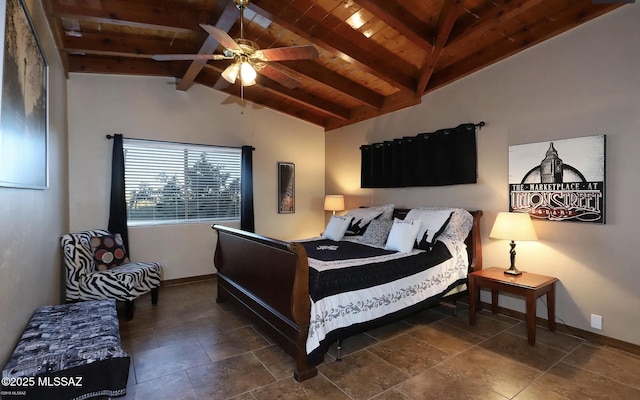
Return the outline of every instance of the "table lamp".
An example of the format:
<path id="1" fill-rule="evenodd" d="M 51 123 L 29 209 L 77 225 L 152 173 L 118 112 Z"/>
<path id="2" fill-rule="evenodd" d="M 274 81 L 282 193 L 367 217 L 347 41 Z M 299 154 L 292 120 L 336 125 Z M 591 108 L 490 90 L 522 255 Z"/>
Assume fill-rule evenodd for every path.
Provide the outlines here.
<path id="1" fill-rule="evenodd" d="M 341 211 L 345 209 L 344 199 L 344 195 L 326 195 L 324 203 L 324 210 L 328 211 L 332 211 L 334 216 L 336 211 Z"/>
<path id="2" fill-rule="evenodd" d="M 489 235 L 490 238 L 511 240 L 510 247 L 510 268 L 504 271 L 505 274 L 514 275 L 520 275 L 522 272 L 517 269 L 515 265 L 515 259 L 516 253 L 515 249 L 516 245 L 515 241 L 532 241 L 538 239 L 529 214 L 525 213 L 499 212 Z"/>

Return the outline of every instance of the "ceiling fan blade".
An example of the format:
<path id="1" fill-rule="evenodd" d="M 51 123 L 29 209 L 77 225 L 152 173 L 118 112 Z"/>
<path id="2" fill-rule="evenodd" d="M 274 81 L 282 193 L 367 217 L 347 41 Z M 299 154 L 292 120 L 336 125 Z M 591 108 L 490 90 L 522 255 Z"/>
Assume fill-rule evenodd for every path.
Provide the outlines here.
<path id="1" fill-rule="evenodd" d="M 200 24 L 201 27 L 206 31 L 214 38 L 224 47 L 231 50 L 242 52 L 242 50 L 238 44 L 223 30 L 211 25 L 205 24 Z"/>
<path id="2" fill-rule="evenodd" d="M 215 83 L 214 82 L 213 88 L 217 90 L 222 90 L 228 88 L 231 84 L 223 78 L 221 77 L 219 77 Z"/>
<path id="3" fill-rule="evenodd" d="M 269 78 L 290 89 L 296 88 L 300 85 L 300 81 L 288 74 L 266 63 L 263 67 L 258 70 L 258 74 L 259 73 Z"/>
<path id="4" fill-rule="evenodd" d="M 318 57 L 318 50 L 312 45 L 303 45 L 301 46 L 296 46 L 275 48 L 259 50 L 267 61 L 297 60 L 304 59 L 312 59 Z"/>
<path id="5" fill-rule="evenodd" d="M 186 60 L 216 60 L 233 59 L 233 57 L 227 57 L 223 55 L 217 54 L 158 54 L 150 56 L 152 59 L 158 61 Z"/>

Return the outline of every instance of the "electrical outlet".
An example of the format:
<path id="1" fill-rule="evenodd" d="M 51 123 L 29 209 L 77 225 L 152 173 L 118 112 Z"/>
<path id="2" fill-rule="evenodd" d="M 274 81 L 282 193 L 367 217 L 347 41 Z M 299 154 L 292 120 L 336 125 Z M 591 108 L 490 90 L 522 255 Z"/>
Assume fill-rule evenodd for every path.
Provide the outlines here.
<path id="1" fill-rule="evenodd" d="M 603 322 L 603 317 L 599 315 L 593 314 L 591 314 L 591 327 L 595 329 L 602 330 Z"/>

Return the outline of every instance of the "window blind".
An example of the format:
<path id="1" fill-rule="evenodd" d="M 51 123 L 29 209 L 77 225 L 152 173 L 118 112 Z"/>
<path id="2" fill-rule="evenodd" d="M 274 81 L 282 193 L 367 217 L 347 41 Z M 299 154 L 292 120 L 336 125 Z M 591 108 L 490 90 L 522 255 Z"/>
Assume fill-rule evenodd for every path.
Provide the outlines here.
<path id="1" fill-rule="evenodd" d="M 165 142 L 124 139 L 125 175 L 125 195 L 127 203 L 127 217 L 129 225 L 143 225 L 177 223 L 217 220 L 240 220 L 240 193 L 241 149 L 237 148 Z"/>

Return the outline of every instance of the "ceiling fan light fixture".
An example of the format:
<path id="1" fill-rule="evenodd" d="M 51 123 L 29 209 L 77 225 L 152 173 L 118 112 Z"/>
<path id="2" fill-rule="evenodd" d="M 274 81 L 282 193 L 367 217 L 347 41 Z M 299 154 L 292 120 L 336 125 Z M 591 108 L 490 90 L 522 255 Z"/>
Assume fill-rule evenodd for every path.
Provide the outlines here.
<path id="1" fill-rule="evenodd" d="M 240 72 L 240 65 L 236 62 L 234 62 L 225 69 L 221 74 L 222 77 L 227 81 L 232 84 L 234 84 Z"/>
<path id="2" fill-rule="evenodd" d="M 250 86 L 255 84 L 256 82 L 255 80 L 257 75 L 256 71 L 252 65 L 247 61 L 243 61 L 240 65 L 240 72 L 241 82 L 243 86 Z"/>

